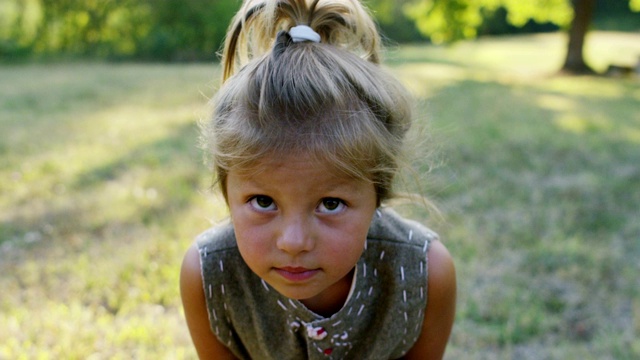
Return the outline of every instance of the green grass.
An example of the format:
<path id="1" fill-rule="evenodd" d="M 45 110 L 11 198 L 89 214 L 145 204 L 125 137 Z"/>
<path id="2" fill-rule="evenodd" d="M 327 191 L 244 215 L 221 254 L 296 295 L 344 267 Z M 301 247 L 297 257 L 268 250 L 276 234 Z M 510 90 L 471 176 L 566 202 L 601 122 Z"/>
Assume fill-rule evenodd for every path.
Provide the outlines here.
<path id="1" fill-rule="evenodd" d="M 456 260 L 459 280 L 458 313 L 448 352 L 449 359 L 634 359 L 640 356 L 640 185 L 640 80 L 597 77 L 554 77 L 562 59 L 564 38 L 552 35 L 484 39 L 447 48 L 418 46 L 393 48 L 388 55 L 390 67 L 419 98 L 418 120 L 430 130 L 428 146 L 438 154 L 429 161 L 419 161 L 423 190 L 440 208 L 444 220 L 438 220 L 419 207 L 399 208 L 437 229 Z M 0 225 L 0 359 L 195 358 L 181 312 L 177 283 L 181 256 L 195 235 L 225 214 L 223 203 L 208 190 L 210 178 L 197 145 L 197 120 L 206 114 L 206 100 L 214 93 L 219 69 L 213 65 L 55 64 L 0 66 Z M 640 52 L 640 34 L 595 33 L 589 38 L 588 60 L 601 70 L 610 62 L 631 64 Z"/>

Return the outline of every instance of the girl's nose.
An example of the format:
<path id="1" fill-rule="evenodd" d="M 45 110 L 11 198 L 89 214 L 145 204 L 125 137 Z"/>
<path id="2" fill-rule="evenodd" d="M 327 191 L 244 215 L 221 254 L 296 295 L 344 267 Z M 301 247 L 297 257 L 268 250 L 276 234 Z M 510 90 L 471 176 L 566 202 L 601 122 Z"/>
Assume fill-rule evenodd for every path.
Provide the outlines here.
<path id="1" fill-rule="evenodd" d="M 277 241 L 277 248 L 292 255 L 310 251 L 314 248 L 314 242 L 312 235 L 310 220 L 306 220 L 301 217 L 298 217 L 285 221 L 279 237 Z"/>

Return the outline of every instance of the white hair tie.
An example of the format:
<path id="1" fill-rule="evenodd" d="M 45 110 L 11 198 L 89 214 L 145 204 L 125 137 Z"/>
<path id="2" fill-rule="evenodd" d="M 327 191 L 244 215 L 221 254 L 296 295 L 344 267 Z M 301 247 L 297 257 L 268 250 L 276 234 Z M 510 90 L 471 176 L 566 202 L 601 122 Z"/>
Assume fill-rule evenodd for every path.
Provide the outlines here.
<path id="1" fill-rule="evenodd" d="M 320 35 L 307 25 L 300 25 L 293 27 L 289 30 L 289 34 L 291 37 L 293 42 L 297 43 L 298 42 L 311 41 L 317 43 L 319 43 L 321 39 Z"/>

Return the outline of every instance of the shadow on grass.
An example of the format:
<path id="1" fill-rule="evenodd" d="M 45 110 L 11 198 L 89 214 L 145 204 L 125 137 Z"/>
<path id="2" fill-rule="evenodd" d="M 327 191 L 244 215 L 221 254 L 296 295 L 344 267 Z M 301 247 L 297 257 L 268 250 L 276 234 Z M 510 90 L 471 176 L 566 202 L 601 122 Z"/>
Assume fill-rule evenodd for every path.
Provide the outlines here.
<path id="1" fill-rule="evenodd" d="M 48 240 L 63 241 L 73 241 L 74 236 L 94 236 L 100 239 L 105 231 L 138 227 L 165 226 L 173 221 L 175 216 L 190 206 L 194 196 L 204 190 L 200 188 L 204 170 L 200 165 L 201 155 L 194 144 L 197 137 L 197 128 L 192 123 L 173 127 L 169 136 L 132 149 L 116 160 L 101 164 L 78 175 L 75 180 L 64 185 L 64 191 L 54 196 L 42 206 L 33 207 L 27 212 L 17 213 L 1 223 L 0 239 L 22 239 L 27 243 L 39 243 L 46 238 L 48 246 L 56 246 Z"/>
<path id="2" fill-rule="evenodd" d="M 101 164 L 78 175 L 72 184 L 72 188 L 80 190 L 96 186 L 96 184 L 115 180 L 136 168 L 143 168 L 147 171 L 160 173 L 168 177 L 172 175 L 172 170 L 186 163 L 193 165 L 201 159 L 196 143 L 199 135 L 197 127 L 193 124 L 185 124 L 169 129 L 170 136 L 131 149 L 123 156 L 113 161 Z"/>
<path id="3" fill-rule="evenodd" d="M 532 350 L 529 344 L 603 342 L 610 330 L 625 335 L 636 330 L 627 322 L 640 281 L 632 275 L 640 250 L 640 227 L 637 220 L 640 216 L 640 145 L 631 134 L 640 129 L 637 83 L 603 79 L 568 78 L 536 83 L 506 83 L 490 80 L 463 80 L 444 86 L 429 104 L 435 113 L 432 127 L 443 134 L 442 140 L 447 166 L 433 173 L 428 194 L 434 194 L 449 220 L 442 236 L 456 259 L 466 264 L 460 273 L 461 301 L 454 343 L 465 344 L 465 332 L 476 331 L 474 341 L 483 347 L 514 348 L 516 359 Z M 598 125 L 574 128 L 563 126 L 567 117 Z M 624 354 L 631 355 L 634 350 L 629 347 Z M 593 81 L 588 89 L 580 88 Z M 612 349 L 603 349 L 603 355 Z"/>

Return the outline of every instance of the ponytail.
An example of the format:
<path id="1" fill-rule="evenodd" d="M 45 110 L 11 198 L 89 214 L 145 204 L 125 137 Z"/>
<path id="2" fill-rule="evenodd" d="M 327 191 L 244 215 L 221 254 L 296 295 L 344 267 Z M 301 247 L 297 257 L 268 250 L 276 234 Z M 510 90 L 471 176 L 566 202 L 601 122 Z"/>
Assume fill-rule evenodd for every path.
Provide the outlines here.
<path id="1" fill-rule="evenodd" d="M 212 119 L 203 129 L 205 145 L 211 156 L 219 185 L 225 196 L 227 174 L 233 169 L 250 170 L 266 157 L 281 157 L 296 153 L 303 153 L 332 166 L 346 175 L 375 184 L 379 202 L 392 197 L 391 184 L 401 162 L 404 138 L 411 121 L 411 108 L 405 88 L 380 66 L 380 40 L 375 24 L 363 6 L 356 0 L 245 0 L 229 29 L 223 55 L 223 84 L 213 101 Z"/>
<path id="2" fill-rule="evenodd" d="M 260 57 L 272 50 L 279 31 L 289 31 L 293 26 L 306 25 L 320 36 L 320 42 L 345 49 L 357 54 L 365 60 L 375 63 L 380 62 L 380 38 L 375 24 L 366 9 L 357 0 L 246 0 L 232 22 L 228 32 L 222 58 L 223 68 L 223 81 L 225 81 L 237 71 L 253 59 Z"/>

